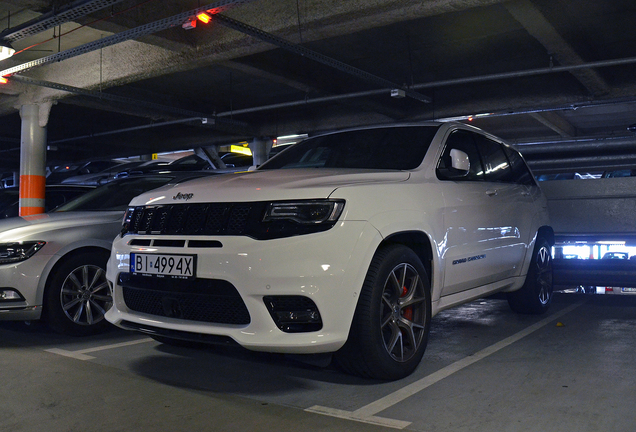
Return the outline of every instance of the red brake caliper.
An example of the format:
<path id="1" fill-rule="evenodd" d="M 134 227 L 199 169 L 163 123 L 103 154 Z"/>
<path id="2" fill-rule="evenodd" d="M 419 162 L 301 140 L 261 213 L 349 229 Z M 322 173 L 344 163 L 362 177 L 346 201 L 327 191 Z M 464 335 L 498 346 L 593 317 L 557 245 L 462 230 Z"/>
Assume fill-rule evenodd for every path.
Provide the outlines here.
<path id="1" fill-rule="evenodd" d="M 411 321 L 413 320 L 413 306 L 409 306 L 407 307 L 402 309 L 401 314 L 406 320 Z M 405 297 L 408 293 L 408 289 L 404 285 L 403 287 L 401 297 Z"/>

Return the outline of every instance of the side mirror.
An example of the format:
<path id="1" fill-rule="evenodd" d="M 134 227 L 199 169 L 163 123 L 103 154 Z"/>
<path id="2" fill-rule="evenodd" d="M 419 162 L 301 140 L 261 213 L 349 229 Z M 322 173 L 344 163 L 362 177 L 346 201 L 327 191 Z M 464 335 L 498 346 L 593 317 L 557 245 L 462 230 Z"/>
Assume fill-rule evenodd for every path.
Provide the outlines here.
<path id="1" fill-rule="evenodd" d="M 470 167 L 470 163 L 468 155 L 464 152 L 460 150 L 456 149 L 452 149 L 450 152 L 451 160 L 451 167 L 455 170 L 463 172 L 462 176 L 468 175 Z"/>
<path id="2" fill-rule="evenodd" d="M 465 177 L 469 174 L 470 167 L 470 163 L 468 155 L 464 152 L 460 150 L 456 149 L 451 149 L 449 154 L 451 161 L 451 165 L 449 168 L 439 169 L 438 173 L 443 179 L 448 180 L 456 180 L 461 179 Z"/>

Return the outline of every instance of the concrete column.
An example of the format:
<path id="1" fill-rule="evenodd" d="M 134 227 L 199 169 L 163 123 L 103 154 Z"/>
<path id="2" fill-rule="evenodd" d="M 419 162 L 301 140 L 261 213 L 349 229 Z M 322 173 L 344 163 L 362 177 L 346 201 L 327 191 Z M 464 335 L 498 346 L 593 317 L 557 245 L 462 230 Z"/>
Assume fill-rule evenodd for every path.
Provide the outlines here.
<path id="1" fill-rule="evenodd" d="M 216 169 L 221 169 L 226 168 L 225 164 L 218 154 L 218 146 L 208 146 L 206 147 L 198 147 L 194 149 L 196 155 L 206 160 Z"/>
<path id="2" fill-rule="evenodd" d="M 252 152 L 253 158 L 253 165 L 258 166 L 262 164 L 268 159 L 269 153 L 271 149 L 273 144 L 273 140 L 268 137 L 262 137 L 256 138 L 250 143 L 249 142 L 249 147 Z"/>
<path id="3" fill-rule="evenodd" d="M 21 134 L 20 175 L 19 198 L 19 216 L 25 216 L 44 213 L 45 207 L 46 161 L 47 132 L 46 127 L 52 103 L 23 105 L 19 108 L 22 121 Z"/>

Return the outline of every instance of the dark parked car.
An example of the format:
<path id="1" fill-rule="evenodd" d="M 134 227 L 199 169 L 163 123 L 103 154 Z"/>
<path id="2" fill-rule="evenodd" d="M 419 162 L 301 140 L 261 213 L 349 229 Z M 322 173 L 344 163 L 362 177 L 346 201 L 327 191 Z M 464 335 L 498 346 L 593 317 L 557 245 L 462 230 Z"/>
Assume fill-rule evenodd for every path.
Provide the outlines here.
<path id="1" fill-rule="evenodd" d="M 45 213 L 87 192 L 91 191 L 95 187 L 79 185 L 47 185 L 45 199 Z M 19 216 L 19 189 L 15 187 L 0 189 L 0 219 Z"/>
<path id="2" fill-rule="evenodd" d="M 607 253 L 603 255 L 602 259 L 628 259 L 630 255 L 626 252 L 607 252 Z"/>
<path id="3" fill-rule="evenodd" d="M 46 182 L 50 184 L 60 183 L 66 179 L 73 176 L 97 173 L 106 169 L 113 167 L 122 163 L 121 161 L 111 160 L 101 160 L 97 161 L 92 161 L 75 164 L 68 164 L 56 167 L 52 171 L 47 177 Z"/>
<path id="4" fill-rule="evenodd" d="M 78 184 L 99 186 L 108 182 L 114 179 L 117 174 L 124 172 L 130 172 L 139 167 L 158 164 L 160 161 L 141 161 L 125 162 L 108 168 L 102 171 L 95 173 L 76 175 L 65 179 L 60 183 L 65 184 Z"/>

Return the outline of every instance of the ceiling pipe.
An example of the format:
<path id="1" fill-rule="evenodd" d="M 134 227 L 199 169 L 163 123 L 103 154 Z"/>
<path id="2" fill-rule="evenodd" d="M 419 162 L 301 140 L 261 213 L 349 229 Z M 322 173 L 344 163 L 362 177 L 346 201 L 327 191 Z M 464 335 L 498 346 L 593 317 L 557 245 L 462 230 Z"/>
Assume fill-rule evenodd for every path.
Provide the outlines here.
<path id="1" fill-rule="evenodd" d="M 561 72 L 571 70 L 598 67 L 605 67 L 632 64 L 636 63 L 636 57 L 588 63 L 582 65 L 544 68 L 507 73 L 492 74 L 475 77 L 470 77 L 453 80 L 437 81 L 412 85 L 410 88 L 415 89 L 440 87 L 450 85 L 456 85 L 474 82 L 489 81 L 519 77 Z M 387 94 L 387 89 L 382 89 L 342 94 L 331 96 L 312 98 L 248 108 L 217 113 L 217 117 L 221 117 L 279 109 L 288 108 L 319 103 L 334 102 L 347 99 Z M 545 109 L 531 109 L 519 111 L 509 111 L 497 113 L 489 113 L 488 117 L 493 117 L 553 111 L 599 106 L 615 102 L 616 101 L 598 102 L 594 101 L 571 104 L 563 106 Z M 636 102 L 631 98 L 620 102 Z M 436 119 L 446 121 L 450 119 Z M 471 116 L 466 114 L 465 119 Z"/>
<path id="2" fill-rule="evenodd" d="M 122 32 L 57 53 L 0 71 L 0 76 L 4 77 L 28 70 L 35 67 L 68 59 L 90 52 L 126 41 L 131 40 L 179 25 L 181 25 L 190 18 L 202 12 L 213 10 L 221 12 L 237 5 L 248 3 L 255 0 L 226 0 L 204 6 L 147 24 Z"/>
<path id="3" fill-rule="evenodd" d="M 526 161 L 535 174 L 548 173 L 554 173 L 597 171 L 624 169 L 633 169 L 636 164 L 636 153 L 632 153 L 619 155 L 598 155 L 585 157 L 567 158 L 566 159 L 554 158 L 543 160 L 534 160 L 530 159 Z"/>
<path id="4" fill-rule="evenodd" d="M 277 46 L 282 49 L 312 60 L 377 85 L 385 87 L 389 90 L 398 89 L 403 91 L 404 95 L 425 103 L 430 103 L 432 99 L 414 91 L 410 88 L 398 85 L 390 81 L 332 58 L 297 44 L 292 43 L 279 37 L 220 14 L 217 14 L 212 17 L 212 21 L 240 32 Z"/>
<path id="5" fill-rule="evenodd" d="M 544 68 L 537 68 L 524 71 L 508 72 L 485 75 L 481 76 L 437 81 L 427 83 L 416 84 L 410 87 L 416 89 L 424 89 L 429 88 L 473 83 L 478 82 L 533 76 L 544 74 L 566 72 L 570 72 L 575 70 L 626 65 L 636 63 L 636 56 L 631 58 L 619 59 L 584 63 L 579 65 L 563 66 L 552 66 Z"/>
<path id="6" fill-rule="evenodd" d="M 217 117 L 225 117 L 235 115 L 251 113 L 277 109 L 287 108 L 329 102 L 336 102 L 348 99 L 389 94 L 391 90 L 385 89 L 373 90 L 350 93 L 345 94 L 313 98 L 267 105 L 242 109 L 237 109 L 216 114 Z"/>
<path id="7" fill-rule="evenodd" d="M 535 143 L 520 145 L 516 145 L 516 148 L 521 151 L 524 156 L 529 156 L 531 155 L 535 157 L 541 154 L 568 153 L 571 152 L 581 153 L 590 152 L 601 152 L 606 153 L 614 151 L 633 151 L 636 147 L 636 137 L 621 137 L 619 138 L 598 138 L 596 139 L 590 138 L 583 140 L 572 140 L 555 143 Z"/>
<path id="8" fill-rule="evenodd" d="M 48 142 L 51 144 L 56 144 L 104 136 L 122 133 L 142 130 L 177 124 L 187 123 L 195 121 L 199 121 L 203 124 L 214 124 L 214 119 L 198 117 L 168 121 L 138 126 L 103 132 L 86 135 L 63 139 Z"/>
<path id="9" fill-rule="evenodd" d="M 40 80 L 35 79 L 19 75 L 15 75 L 11 79 L 24 84 L 34 85 L 63 91 L 82 96 L 123 104 L 141 107 L 147 109 L 159 112 L 167 113 L 177 116 L 183 116 L 191 118 L 210 118 L 215 117 L 206 114 L 151 102 L 124 97 L 107 93 L 70 86 L 63 84 Z M 251 126 L 244 122 L 231 119 L 218 119 L 214 118 L 214 124 L 221 125 L 244 129 L 244 133 L 249 134 L 253 134 Z"/>

